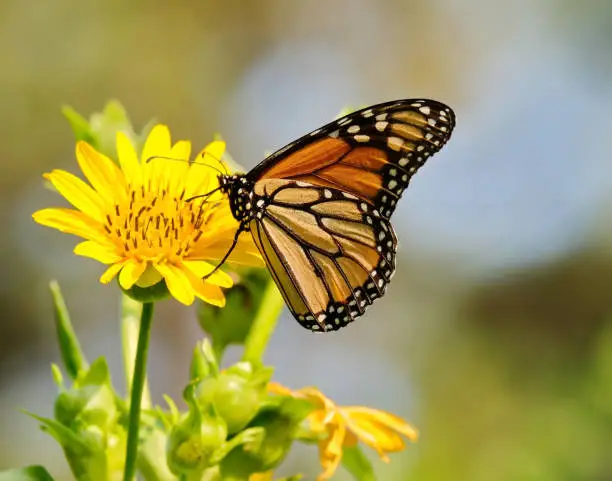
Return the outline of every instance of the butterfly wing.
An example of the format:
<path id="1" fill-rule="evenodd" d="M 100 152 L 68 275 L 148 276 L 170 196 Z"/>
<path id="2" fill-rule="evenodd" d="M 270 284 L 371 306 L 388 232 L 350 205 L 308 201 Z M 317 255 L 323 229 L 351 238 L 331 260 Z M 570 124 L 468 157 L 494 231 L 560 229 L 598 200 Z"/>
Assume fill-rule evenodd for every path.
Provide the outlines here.
<path id="1" fill-rule="evenodd" d="M 255 187 L 255 194 L 267 204 L 250 223 L 251 233 L 273 277 L 293 315 L 303 327 L 316 331 L 337 330 L 361 315 L 375 299 L 382 296 L 395 268 L 396 239 L 390 222 L 368 203 L 355 196 L 336 189 L 290 180 L 271 179 L 259 181 Z"/>
<path id="2" fill-rule="evenodd" d="M 422 99 L 408 99 L 380 104 L 354 112 L 312 132 L 274 153 L 246 175 L 253 181 L 272 179 L 288 179 L 297 180 L 350 193 L 366 201 L 379 211 L 382 216 L 389 218 L 395 209 L 396 204 L 415 172 L 448 141 L 455 124 L 455 115 L 449 107 L 437 101 Z"/>

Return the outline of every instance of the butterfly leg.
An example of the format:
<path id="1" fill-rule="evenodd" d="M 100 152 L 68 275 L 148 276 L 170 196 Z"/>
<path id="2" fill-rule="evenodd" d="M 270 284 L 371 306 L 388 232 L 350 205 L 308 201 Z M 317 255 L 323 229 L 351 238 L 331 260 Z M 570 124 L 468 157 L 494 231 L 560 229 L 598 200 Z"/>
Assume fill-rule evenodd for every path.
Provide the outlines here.
<path id="1" fill-rule="evenodd" d="M 244 224 L 240 224 L 234 236 L 232 243 L 227 251 L 223 257 L 211 272 L 204 276 L 203 279 L 207 279 L 209 277 L 214 273 L 223 265 L 230 255 L 236 246 L 240 235 L 246 229 Z"/>

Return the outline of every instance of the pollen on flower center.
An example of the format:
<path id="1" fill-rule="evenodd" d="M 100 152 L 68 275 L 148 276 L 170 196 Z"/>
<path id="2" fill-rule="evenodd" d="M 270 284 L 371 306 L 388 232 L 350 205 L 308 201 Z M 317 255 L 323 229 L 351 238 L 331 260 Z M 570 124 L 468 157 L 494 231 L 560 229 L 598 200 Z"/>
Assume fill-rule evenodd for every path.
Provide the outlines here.
<path id="1" fill-rule="evenodd" d="M 133 257 L 143 260 L 159 259 L 164 258 L 170 260 L 186 256 L 203 233 L 203 229 L 213 210 L 210 205 L 199 200 L 185 201 L 185 192 L 170 193 L 165 188 L 155 193 L 142 187 L 128 190 L 129 201 L 118 203 L 106 215 L 104 228 L 118 246 L 124 250 L 123 255 L 127 257 Z"/>

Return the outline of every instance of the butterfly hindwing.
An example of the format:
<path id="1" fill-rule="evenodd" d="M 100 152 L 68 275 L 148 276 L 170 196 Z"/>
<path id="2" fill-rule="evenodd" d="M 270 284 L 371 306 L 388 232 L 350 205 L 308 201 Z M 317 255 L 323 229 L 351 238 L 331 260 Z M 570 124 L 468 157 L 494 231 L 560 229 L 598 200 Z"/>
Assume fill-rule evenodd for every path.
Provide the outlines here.
<path id="1" fill-rule="evenodd" d="M 354 112 L 310 133 L 271 155 L 247 175 L 253 181 L 264 179 L 293 179 L 350 193 L 366 201 L 379 211 L 382 216 L 389 218 L 395 209 L 396 204 L 415 172 L 448 141 L 455 124 L 455 116 L 450 108 L 437 101 L 422 99 L 409 99 L 381 104 Z"/>
<path id="2" fill-rule="evenodd" d="M 362 314 L 375 299 L 382 296 L 395 268 L 396 238 L 390 223 L 371 205 L 353 195 L 334 189 L 292 180 L 270 179 L 257 182 L 254 189 L 254 201 L 260 204 L 260 214 L 251 220 L 250 229 L 254 239 L 285 300 L 296 319 L 305 327 L 312 330 L 335 330 L 344 326 Z"/>

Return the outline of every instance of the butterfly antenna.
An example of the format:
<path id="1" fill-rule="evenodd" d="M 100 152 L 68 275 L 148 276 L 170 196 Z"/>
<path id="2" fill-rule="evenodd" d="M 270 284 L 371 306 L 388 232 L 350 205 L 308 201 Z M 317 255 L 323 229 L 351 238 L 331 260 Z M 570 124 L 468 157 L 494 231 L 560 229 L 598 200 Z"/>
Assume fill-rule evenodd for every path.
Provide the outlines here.
<path id="1" fill-rule="evenodd" d="M 221 189 L 221 186 L 218 187 L 204 194 L 199 194 L 186 199 L 185 201 L 188 202 L 190 202 L 196 199 L 200 198 L 204 198 L 208 197 Z"/>
<path id="2" fill-rule="evenodd" d="M 229 257 L 232 252 L 236 246 L 240 235 L 245 229 L 241 226 L 237 230 L 235 234 L 231 245 L 228 250 L 223 257 L 211 272 L 205 275 L 202 279 L 206 279 L 209 277 L 219 269 L 225 262 Z"/>

